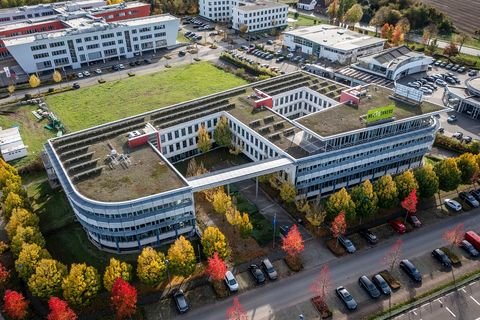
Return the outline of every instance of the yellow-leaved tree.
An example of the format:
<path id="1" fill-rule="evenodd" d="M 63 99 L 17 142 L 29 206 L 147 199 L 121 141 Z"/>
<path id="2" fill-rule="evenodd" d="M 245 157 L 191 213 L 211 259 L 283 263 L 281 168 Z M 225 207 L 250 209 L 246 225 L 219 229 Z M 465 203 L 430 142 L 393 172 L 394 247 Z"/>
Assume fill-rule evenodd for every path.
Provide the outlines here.
<path id="1" fill-rule="evenodd" d="M 205 125 L 201 125 L 197 133 L 198 137 L 197 148 L 203 153 L 208 152 L 211 148 L 211 142 L 209 134 L 206 130 Z"/>
<path id="2" fill-rule="evenodd" d="M 110 292 L 114 283 L 117 278 L 121 278 L 129 283 L 132 279 L 132 275 L 133 267 L 129 264 L 125 262 L 118 260 L 112 257 L 109 264 L 106 268 L 103 278 L 103 283 L 105 288 Z"/>
<path id="3" fill-rule="evenodd" d="M 3 204 L 3 217 L 7 220 L 9 220 L 11 216 L 13 209 L 21 207 L 23 207 L 24 203 L 23 198 L 19 195 L 15 193 L 11 192 L 9 192 Z"/>
<path id="4" fill-rule="evenodd" d="M 17 228 L 20 226 L 25 227 L 29 226 L 32 227 L 38 227 L 39 220 L 38 216 L 31 212 L 23 208 L 15 208 L 12 212 L 10 219 L 5 228 L 8 238 L 11 239 L 15 236 Z"/>
<path id="5" fill-rule="evenodd" d="M 35 243 L 29 244 L 24 244 L 15 262 L 15 268 L 20 277 L 26 282 L 28 281 L 30 277 L 35 271 L 36 267 L 40 260 L 45 259 L 51 259 L 51 257 L 47 250 L 41 247 Z"/>
<path id="6" fill-rule="evenodd" d="M 203 249 L 204 254 L 208 257 L 212 257 L 216 251 L 220 257 L 225 261 L 230 256 L 231 252 L 228 242 L 225 236 L 217 227 L 209 226 L 204 230 L 201 241 Z"/>
<path id="7" fill-rule="evenodd" d="M 251 222 L 250 221 L 248 213 L 243 213 L 241 216 L 241 220 L 238 226 L 239 228 L 241 237 L 245 239 L 249 237 L 252 233 L 253 229 L 253 226 Z"/>
<path id="8" fill-rule="evenodd" d="M 32 88 L 35 88 L 39 86 L 41 82 L 39 78 L 34 74 L 32 74 L 29 79 L 29 83 Z"/>
<path id="9" fill-rule="evenodd" d="M 165 260 L 165 255 L 161 252 L 157 251 L 151 247 L 145 247 L 142 251 L 137 260 L 137 276 L 139 277 L 140 281 L 148 285 L 157 285 L 162 282 L 165 278 L 167 274 L 167 266 Z"/>
<path id="10" fill-rule="evenodd" d="M 33 274 L 28 281 L 28 286 L 33 295 L 42 299 L 46 299 L 52 296 L 59 296 L 61 292 L 62 283 L 63 279 L 67 274 L 67 267 L 58 261 L 53 259 L 41 259 L 38 263 Z"/>
<path id="11" fill-rule="evenodd" d="M 280 191 L 280 195 L 281 199 L 287 203 L 290 203 L 294 201 L 296 196 L 296 190 L 294 185 L 290 182 L 284 182 L 281 184 Z"/>
<path id="12" fill-rule="evenodd" d="M 35 243 L 41 247 L 45 247 L 45 241 L 40 231 L 37 227 L 31 227 L 29 226 L 25 227 L 19 226 L 16 230 L 15 235 L 11 241 L 11 250 L 15 257 L 17 257 L 21 250 L 24 244 Z"/>
<path id="13" fill-rule="evenodd" d="M 195 269 L 196 259 L 195 253 L 193 248 L 190 242 L 185 237 L 181 236 L 170 246 L 168 252 L 167 257 L 169 261 L 169 265 L 171 269 L 174 274 L 186 277 L 192 274 Z"/>
<path id="14" fill-rule="evenodd" d="M 231 197 L 226 194 L 222 188 L 220 188 L 216 190 L 216 191 L 213 195 L 212 205 L 215 212 L 221 214 L 225 214 L 227 211 L 232 205 L 232 201 Z"/>
<path id="15" fill-rule="evenodd" d="M 235 207 L 233 206 L 229 208 L 228 207 L 226 214 L 227 221 L 233 226 L 236 226 L 240 224 L 242 219 L 240 211 Z"/>
<path id="16" fill-rule="evenodd" d="M 89 305 L 94 297 L 97 295 L 101 287 L 100 277 L 95 267 L 88 266 L 84 263 L 80 264 L 72 264 L 69 274 L 64 278 L 62 284 L 63 296 L 70 305 L 78 307 L 83 307 Z"/>

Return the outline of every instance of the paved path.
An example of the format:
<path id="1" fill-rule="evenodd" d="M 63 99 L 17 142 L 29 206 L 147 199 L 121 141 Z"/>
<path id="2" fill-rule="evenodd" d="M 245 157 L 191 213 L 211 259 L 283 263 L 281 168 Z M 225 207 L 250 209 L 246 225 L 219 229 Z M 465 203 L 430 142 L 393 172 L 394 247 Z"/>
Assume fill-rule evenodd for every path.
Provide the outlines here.
<path id="1" fill-rule="evenodd" d="M 480 49 L 466 46 L 464 44 L 461 49 L 461 53 L 462 53 L 475 56 L 480 56 Z M 449 42 L 447 41 L 437 39 L 437 41 L 438 47 L 443 49 L 449 45 Z M 411 39 L 412 40 L 418 43 L 423 43 L 422 36 L 418 35 L 414 35 L 410 37 Z"/>

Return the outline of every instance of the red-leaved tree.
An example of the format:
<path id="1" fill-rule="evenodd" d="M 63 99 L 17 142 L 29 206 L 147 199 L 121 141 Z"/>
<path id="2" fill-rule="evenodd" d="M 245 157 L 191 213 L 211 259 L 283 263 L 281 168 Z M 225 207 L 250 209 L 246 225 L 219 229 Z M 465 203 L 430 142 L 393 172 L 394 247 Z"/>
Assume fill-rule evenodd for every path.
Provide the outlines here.
<path id="1" fill-rule="evenodd" d="M 221 281 L 225 275 L 226 271 L 227 271 L 227 267 L 225 263 L 219 256 L 217 252 L 214 252 L 213 256 L 209 258 L 208 259 L 208 265 L 206 271 L 207 274 L 215 281 Z"/>
<path id="2" fill-rule="evenodd" d="M 347 227 L 345 216 L 345 213 L 342 211 L 335 217 L 331 224 L 330 230 L 332 233 L 332 235 L 337 241 L 336 245 L 338 245 L 338 239 L 341 235 L 345 234 Z"/>
<path id="3" fill-rule="evenodd" d="M 465 232 L 464 225 L 465 224 L 461 223 L 450 229 L 446 231 L 445 231 L 443 235 L 443 239 L 447 241 L 450 245 L 451 249 L 453 246 L 457 246 L 462 242 Z"/>
<path id="4" fill-rule="evenodd" d="M 283 238 L 282 248 L 287 254 L 289 256 L 293 258 L 297 258 L 299 255 L 304 249 L 304 242 L 302 237 L 298 229 L 297 225 L 293 225 L 291 229 L 289 231 L 284 239 Z"/>
<path id="5" fill-rule="evenodd" d="M 326 301 L 327 296 L 327 292 L 329 292 L 331 284 L 331 278 L 329 268 L 326 264 L 321 269 L 319 274 L 310 287 L 310 290 L 315 296 L 312 298 L 314 303 L 319 305 L 320 310 L 324 311 L 328 310 L 328 307 Z"/>
<path id="6" fill-rule="evenodd" d="M 69 307 L 67 302 L 57 297 L 51 297 L 48 302 L 50 312 L 47 317 L 47 320 L 76 320 L 77 316 L 73 310 Z"/>
<path id="7" fill-rule="evenodd" d="M 227 309 L 227 320 L 248 320 L 248 315 L 239 301 L 238 297 L 235 297 L 233 301 L 233 305 Z"/>
<path id="8" fill-rule="evenodd" d="M 27 315 L 28 311 L 28 303 L 22 294 L 18 292 L 11 290 L 6 290 L 4 297 L 4 309 L 5 313 L 8 317 L 12 319 L 17 320 L 25 319 Z"/>
<path id="9" fill-rule="evenodd" d="M 8 280 L 10 276 L 10 272 L 8 270 L 4 265 L 0 263 L 0 286 L 3 286 Z"/>
<path id="10" fill-rule="evenodd" d="M 136 310 L 137 298 L 137 291 L 134 286 L 131 285 L 126 281 L 121 278 L 117 278 L 114 283 L 112 288 L 111 295 L 111 300 L 113 308 L 115 311 L 115 319 L 119 320 L 124 319 L 130 317 L 135 314 Z"/>
<path id="11" fill-rule="evenodd" d="M 416 212 L 417 210 L 418 199 L 416 189 L 413 189 L 401 203 L 402 208 L 403 208 L 410 214 L 412 214 Z"/>
<path id="12" fill-rule="evenodd" d="M 401 250 L 403 243 L 401 239 L 398 239 L 392 246 L 390 250 L 388 251 L 384 257 L 384 263 L 391 274 L 396 264 L 400 258 L 401 252 Z"/>

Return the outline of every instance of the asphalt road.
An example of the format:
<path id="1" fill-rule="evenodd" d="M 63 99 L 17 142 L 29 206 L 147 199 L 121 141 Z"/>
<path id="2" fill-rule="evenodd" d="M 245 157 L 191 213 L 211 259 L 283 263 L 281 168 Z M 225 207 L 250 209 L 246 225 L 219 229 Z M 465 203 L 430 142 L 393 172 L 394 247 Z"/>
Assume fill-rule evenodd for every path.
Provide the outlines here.
<path id="1" fill-rule="evenodd" d="M 309 291 L 309 287 L 317 275 L 322 265 L 321 264 L 277 282 L 237 295 L 251 319 L 273 319 L 273 313 L 308 300 L 312 295 Z M 337 286 L 355 282 L 361 274 L 372 274 L 382 268 L 381 262 L 386 253 L 390 250 L 392 244 L 398 237 L 393 237 L 370 250 L 365 250 L 356 254 L 340 258 L 335 258 L 327 262 L 330 268 L 332 289 Z M 480 230 L 479 208 L 459 216 L 443 220 L 430 226 L 426 226 L 420 231 L 403 235 L 402 258 L 412 258 L 430 251 L 434 248 L 445 244 L 441 234 L 453 225 L 461 222 L 470 229 Z M 180 317 L 183 319 L 208 319 L 212 320 L 225 319 L 226 309 L 232 305 L 232 297 L 224 300 L 211 305 L 206 305 L 201 308 L 192 310 L 187 314 Z M 378 312 L 378 306 L 363 304 L 361 308 L 372 313 Z M 353 313 L 346 318 L 356 319 L 356 315 Z"/>

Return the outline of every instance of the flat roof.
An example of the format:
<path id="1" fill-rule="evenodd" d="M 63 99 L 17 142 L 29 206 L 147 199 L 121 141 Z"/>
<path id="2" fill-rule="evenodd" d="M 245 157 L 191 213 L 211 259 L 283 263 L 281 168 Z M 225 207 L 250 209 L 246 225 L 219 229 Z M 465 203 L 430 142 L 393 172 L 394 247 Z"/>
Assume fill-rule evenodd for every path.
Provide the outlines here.
<path id="1" fill-rule="evenodd" d="M 374 54 L 358 58 L 358 60 L 363 61 L 367 63 L 371 63 L 373 62 L 378 65 L 381 65 L 386 67 L 398 65 L 400 63 L 406 60 L 413 58 L 426 58 L 425 54 L 416 52 L 412 50 L 406 46 L 398 46 L 400 47 L 391 48 L 381 52 L 381 53 Z"/>
<path id="2" fill-rule="evenodd" d="M 358 33 L 336 26 L 322 24 L 314 26 L 296 29 L 291 31 L 284 32 L 284 34 L 300 37 L 323 46 L 331 47 L 339 50 L 346 51 L 367 46 L 378 43 L 382 43 L 386 41 L 385 39 L 378 38 Z"/>
<path id="3" fill-rule="evenodd" d="M 251 11 L 263 9 L 274 8 L 284 7 L 288 6 L 286 4 L 268 1 L 258 1 L 256 2 L 240 2 L 237 8 L 240 11 Z"/>
<path id="4" fill-rule="evenodd" d="M 423 100 L 421 104 L 415 106 L 399 100 L 390 98 L 394 91 L 387 88 L 372 84 L 364 87 L 368 88 L 368 92 L 366 97 L 362 97 L 358 106 L 354 106 L 346 104 L 341 104 L 306 116 L 296 120 L 297 122 L 323 137 L 325 137 L 374 126 L 374 125 L 367 126 L 366 122 L 360 118 L 365 116 L 369 110 L 390 105 L 394 105 L 394 111 L 393 115 L 395 121 L 443 110 L 446 108 Z"/>

